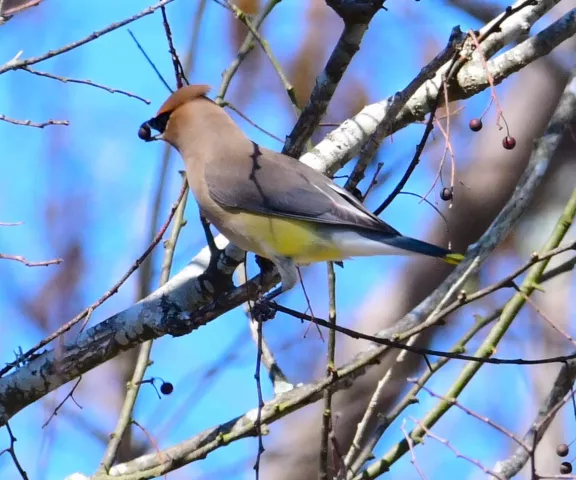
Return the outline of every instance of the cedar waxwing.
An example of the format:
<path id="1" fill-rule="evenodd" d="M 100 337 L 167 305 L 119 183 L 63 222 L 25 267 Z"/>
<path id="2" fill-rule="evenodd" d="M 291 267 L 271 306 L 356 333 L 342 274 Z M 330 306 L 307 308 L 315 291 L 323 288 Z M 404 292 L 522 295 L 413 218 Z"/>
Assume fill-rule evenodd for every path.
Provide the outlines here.
<path id="1" fill-rule="evenodd" d="M 324 261 L 339 261 L 350 257 L 397 254 L 421 254 L 439 258 L 456 265 L 464 256 L 440 247 L 404 236 L 369 211 L 350 193 L 337 185 L 321 173 L 291 157 L 261 147 L 249 139 L 222 108 L 206 96 L 210 87 L 202 85 L 191 85 L 179 89 L 171 95 L 161 107 L 155 117 L 142 124 L 137 135 L 145 141 L 164 140 L 177 149 L 184 161 L 189 185 L 204 216 L 235 245 L 269 259 L 276 265 L 281 277 L 281 286 L 265 298 L 271 298 L 293 287 L 299 279 L 296 265 Z M 151 128 L 160 132 L 154 137 L 151 133 Z"/>

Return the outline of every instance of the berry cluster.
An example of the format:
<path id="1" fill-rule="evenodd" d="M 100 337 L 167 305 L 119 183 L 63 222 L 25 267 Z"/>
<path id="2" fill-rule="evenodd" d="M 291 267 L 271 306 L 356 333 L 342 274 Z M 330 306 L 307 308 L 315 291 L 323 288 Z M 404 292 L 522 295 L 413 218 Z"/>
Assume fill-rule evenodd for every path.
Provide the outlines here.
<path id="1" fill-rule="evenodd" d="M 514 149 L 516 145 L 516 141 L 515 138 L 507 134 L 502 141 L 503 148 L 510 150 Z M 481 130 L 483 126 L 482 120 L 479 118 L 473 118 L 469 123 L 469 127 L 471 131 L 476 132 Z"/>
<path id="2" fill-rule="evenodd" d="M 573 468 L 571 462 L 565 461 L 560 464 L 559 473 L 565 475 L 572 473 Z M 556 450 L 556 454 L 560 457 L 566 457 L 569 453 L 569 448 L 567 444 L 563 443 L 557 446 Z"/>

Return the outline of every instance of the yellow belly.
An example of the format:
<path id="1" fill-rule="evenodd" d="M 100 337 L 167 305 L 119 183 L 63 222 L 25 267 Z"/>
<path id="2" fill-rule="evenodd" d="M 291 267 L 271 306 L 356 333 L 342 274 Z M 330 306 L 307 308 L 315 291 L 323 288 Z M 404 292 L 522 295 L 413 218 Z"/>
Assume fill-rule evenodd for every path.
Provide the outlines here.
<path id="1" fill-rule="evenodd" d="M 335 261 L 344 259 L 338 248 L 330 241 L 330 237 L 327 233 L 328 226 L 312 222 L 278 217 L 271 217 L 243 212 L 238 212 L 226 227 L 219 228 L 233 243 L 242 248 L 268 258 L 275 255 L 290 257 L 297 263 L 304 264 L 325 261 Z"/>

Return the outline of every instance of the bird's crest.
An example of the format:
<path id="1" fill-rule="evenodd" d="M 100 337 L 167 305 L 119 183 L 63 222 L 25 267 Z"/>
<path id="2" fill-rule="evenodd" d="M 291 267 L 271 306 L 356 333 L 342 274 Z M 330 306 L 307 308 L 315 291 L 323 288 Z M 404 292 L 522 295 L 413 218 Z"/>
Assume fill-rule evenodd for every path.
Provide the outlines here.
<path id="1" fill-rule="evenodd" d="M 191 100 L 205 95 L 210 91 L 211 87 L 207 85 L 188 85 L 177 90 L 165 101 L 156 114 L 157 117 L 164 113 L 169 113 Z"/>

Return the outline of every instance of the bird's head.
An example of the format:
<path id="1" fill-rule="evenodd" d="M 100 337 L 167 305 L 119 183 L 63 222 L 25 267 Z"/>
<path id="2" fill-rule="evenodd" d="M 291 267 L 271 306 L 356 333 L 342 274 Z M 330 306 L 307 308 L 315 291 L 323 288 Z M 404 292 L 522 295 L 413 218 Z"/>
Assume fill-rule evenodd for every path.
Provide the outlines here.
<path id="1" fill-rule="evenodd" d="M 159 109 L 156 116 L 144 122 L 139 128 L 138 133 L 139 138 L 147 142 L 158 140 L 164 140 L 173 146 L 178 149 L 181 137 L 189 128 L 192 123 L 194 112 L 194 104 L 199 101 L 210 101 L 205 95 L 209 92 L 210 87 L 206 85 L 190 85 L 181 88 L 174 92 L 170 96 Z M 153 130 L 159 132 L 154 135 Z"/>

